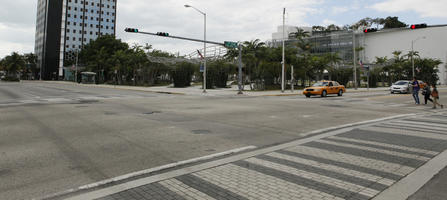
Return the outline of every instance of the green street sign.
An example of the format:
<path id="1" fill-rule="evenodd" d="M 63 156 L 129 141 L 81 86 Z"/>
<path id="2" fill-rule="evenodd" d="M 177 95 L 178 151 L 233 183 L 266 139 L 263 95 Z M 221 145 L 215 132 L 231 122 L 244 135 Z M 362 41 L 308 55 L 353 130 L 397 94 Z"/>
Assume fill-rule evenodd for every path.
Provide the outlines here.
<path id="1" fill-rule="evenodd" d="M 237 42 L 225 41 L 224 42 L 224 46 L 228 48 L 237 48 L 238 46 Z"/>

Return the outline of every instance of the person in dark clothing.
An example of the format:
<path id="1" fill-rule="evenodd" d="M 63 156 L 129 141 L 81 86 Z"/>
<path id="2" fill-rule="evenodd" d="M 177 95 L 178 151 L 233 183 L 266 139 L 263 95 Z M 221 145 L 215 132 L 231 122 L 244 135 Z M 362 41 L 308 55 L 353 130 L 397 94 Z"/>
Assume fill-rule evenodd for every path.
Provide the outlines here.
<path id="1" fill-rule="evenodd" d="M 426 105 L 428 101 L 433 102 L 433 100 L 429 97 L 431 96 L 431 92 L 430 85 L 427 83 L 425 87 L 423 89 L 422 93 L 424 96 L 425 105 Z"/>
<path id="2" fill-rule="evenodd" d="M 419 95 L 420 86 L 418 80 L 417 81 L 416 77 L 414 77 L 411 86 L 412 84 L 413 89 L 413 93 L 412 94 L 414 95 L 412 95 L 415 101 L 416 102 L 414 103 L 419 105 L 420 104 Z"/>

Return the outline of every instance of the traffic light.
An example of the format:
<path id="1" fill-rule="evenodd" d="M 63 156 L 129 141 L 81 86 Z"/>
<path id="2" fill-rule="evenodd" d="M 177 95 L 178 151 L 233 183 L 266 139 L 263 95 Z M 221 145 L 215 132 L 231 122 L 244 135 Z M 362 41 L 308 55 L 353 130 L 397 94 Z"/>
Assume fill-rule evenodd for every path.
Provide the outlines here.
<path id="1" fill-rule="evenodd" d="M 377 30 L 377 28 L 367 28 L 369 29 L 364 29 L 363 33 L 364 32 L 365 33 L 376 32 Z"/>
<path id="2" fill-rule="evenodd" d="M 414 24 L 410 26 L 411 29 L 426 28 L 427 28 L 427 24 L 423 23 L 424 24 Z"/>
<path id="3" fill-rule="evenodd" d="M 127 28 L 126 27 L 125 32 L 131 32 L 138 33 L 139 32 L 138 29 L 132 28 Z"/>
<path id="4" fill-rule="evenodd" d="M 163 32 L 157 32 L 156 35 L 161 36 L 168 37 L 169 35 L 169 33 Z"/>

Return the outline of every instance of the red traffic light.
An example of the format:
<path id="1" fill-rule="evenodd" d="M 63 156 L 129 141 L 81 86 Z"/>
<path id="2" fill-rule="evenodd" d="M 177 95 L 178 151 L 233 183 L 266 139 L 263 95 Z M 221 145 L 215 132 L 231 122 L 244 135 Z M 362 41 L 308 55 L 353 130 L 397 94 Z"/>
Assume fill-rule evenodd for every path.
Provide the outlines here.
<path id="1" fill-rule="evenodd" d="M 364 29 L 364 31 L 362 32 L 367 33 L 371 32 L 375 32 L 378 30 L 375 28 L 367 28 L 369 29 Z"/>
<path id="2" fill-rule="evenodd" d="M 427 26 L 428 25 L 424 23 L 422 24 L 414 24 L 410 26 L 410 30 L 411 29 L 426 28 Z"/>

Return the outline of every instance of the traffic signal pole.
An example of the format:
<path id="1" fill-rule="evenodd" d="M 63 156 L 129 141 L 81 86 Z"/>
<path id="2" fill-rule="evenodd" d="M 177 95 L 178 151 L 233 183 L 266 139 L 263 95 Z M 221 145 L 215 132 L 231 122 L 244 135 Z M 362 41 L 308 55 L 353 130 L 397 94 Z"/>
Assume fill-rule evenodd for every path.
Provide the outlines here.
<path id="1" fill-rule="evenodd" d="M 126 32 L 143 34 L 147 35 L 158 36 L 176 39 L 191 41 L 205 43 L 220 45 L 229 48 L 236 48 L 239 50 L 239 54 L 238 58 L 239 62 L 239 79 L 238 83 L 239 89 L 238 94 L 243 94 L 242 91 L 242 45 L 234 42 L 225 41 L 224 43 L 216 42 L 213 41 L 196 39 L 177 36 L 173 36 L 166 33 L 156 33 L 144 32 L 140 31 L 137 29 L 130 28 L 126 28 L 125 30 Z M 205 84 L 204 87 L 204 91 L 206 87 L 206 85 Z M 205 48 L 203 52 L 206 52 Z"/>
<path id="2" fill-rule="evenodd" d="M 206 41 L 198 39 L 189 38 L 177 36 L 168 35 L 170 36 L 161 36 L 163 37 L 171 38 L 175 39 L 186 40 L 191 41 L 204 43 L 205 42 L 211 44 L 221 45 L 224 46 L 224 43 L 210 41 L 208 40 Z M 140 31 L 138 32 L 134 32 L 136 33 L 150 35 L 156 36 L 160 36 L 156 33 L 144 32 Z"/>

